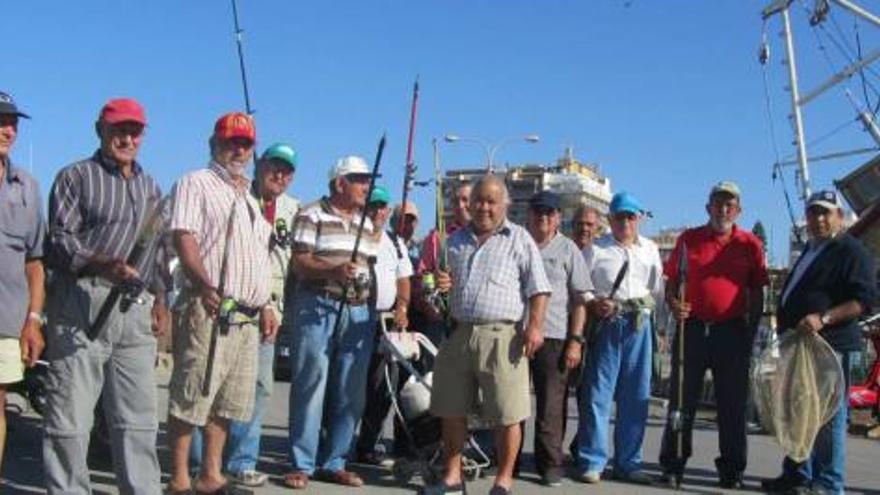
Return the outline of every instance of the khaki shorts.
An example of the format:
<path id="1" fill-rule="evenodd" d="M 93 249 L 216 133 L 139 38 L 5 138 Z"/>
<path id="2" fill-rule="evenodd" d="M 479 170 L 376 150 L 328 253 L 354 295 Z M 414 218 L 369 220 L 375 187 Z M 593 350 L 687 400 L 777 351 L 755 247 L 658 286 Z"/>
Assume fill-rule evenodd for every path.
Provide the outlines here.
<path id="1" fill-rule="evenodd" d="M 227 333 L 218 336 L 209 394 L 203 397 L 202 389 L 206 373 L 207 359 L 213 321 L 208 317 L 199 297 L 184 296 L 175 306 L 172 339 L 173 368 L 169 389 L 169 414 L 192 425 L 204 426 L 209 417 L 219 417 L 237 421 L 250 421 L 252 414 L 255 394 L 257 357 L 259 339 L 258 322 L 236 313 Z"/>
<path id="2" fill-rule="evenodd" d="M 530 416 L 530 406 L 528 362 L 523 353 L 523 338 L 512 323 L 478 325 L 460 324 L 441 348 L 435 362 L 431 403 L 431 412 L 438 417 L 463 417 L 474 416 L 494 427 L 516 424 Z"/>
<path id="3" fill-rule="evenodd" d="M 0 339 L 0 385 L 16 383 L 22 381 L 24 376 L 24 365 L 22 361 L 22 357 L 19 339 L 5 337 Z"/>

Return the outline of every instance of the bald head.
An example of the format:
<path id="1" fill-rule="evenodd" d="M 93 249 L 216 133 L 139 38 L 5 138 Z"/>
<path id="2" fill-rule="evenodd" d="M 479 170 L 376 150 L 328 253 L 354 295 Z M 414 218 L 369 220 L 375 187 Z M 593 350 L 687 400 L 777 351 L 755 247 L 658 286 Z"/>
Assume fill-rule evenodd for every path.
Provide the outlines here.
<path id="1" fill-rule="evenodd" d="M 477 234 L 485 234 L 497 230 L 505 220 L 509 201 L 509 194 L 505 183 L 501 176 L 490 174 L 484 176 L 477 180 L 472 189 L 469 207 L 472 219 L 472 224 Z"/>

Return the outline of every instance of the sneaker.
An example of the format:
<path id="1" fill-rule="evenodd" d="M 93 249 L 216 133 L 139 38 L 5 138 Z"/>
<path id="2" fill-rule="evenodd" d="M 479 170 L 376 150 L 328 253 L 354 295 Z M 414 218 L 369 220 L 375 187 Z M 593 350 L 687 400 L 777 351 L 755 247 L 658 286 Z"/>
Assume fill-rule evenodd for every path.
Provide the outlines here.
<path id="1" fill-rule="evenodd" d="M 611 476 L 613 480 L 626 483 L 641 485 L 650 485 L 652 481 L 650 477 L 641 471 L 637 470 L 626 473 L 621 471 L 613 470 Z"/>
<path id="2" fill-rule="evenodd" d="M 726 489 L 734 489 L 738 490 L 744 488 L 744 483 L 742 473 L 738 473 L 734 475 L 724 475 L 720 476 L 719 483 L 719 487 Z"/>
<path id="3" fill-rule="evenodd" d="M 466 495 L 467 493 L 464 482 L 461 482 L 455 485 L 448 486 L 442 481 L 438 483 L 424 487 L 421 492 L 422 495 Z"/>
<path id="4" fill-rule="evenodd" d="M 770 493 L 789 494 L 802 493 L 807 487 L 804 483 L 784 475 L 782 475 L 776 478 L 767 479 L 761 480 L 761 488 L 766 492 Z"/>
<path id="5" fill-rule="evenodd" d="M 562 482 L 562 478 L 561 473 L 557 470 L 549 470 L 541 476 L 541 480 L 543 485 L 550 487 L 557 487 L 561 486 Z"/>
<path id="6" fill-rule="evenodd" d="M 655 480 L 657 485 L 675 490 L 679 489 L 682 483 L 682 475 L 667 471 L 665 471 Z"/>
<path id="7" fill-rule="evenodd" d="M 576 476 L 575 479 L 581 482 L 591 484 L 596 484 L 600 482 L 601 478 L 601 472 L 597 471 L 588 470 Z"/>
<path id="8" fill-rule="evenodd" d="M 506 488 L 502 486 L 495 484 L 497 485 L 493 485 L 489 492 L 489 495 L 511 495 L 512 492 L 510 488 Z"/>
<path id="9" fill-rule="evenodd" d="M 230 475 L 230 480 L 237 484 L 248 487 L 259 487 L 264 485 L 268 479 L 268 475 L 264 473 L 254 470 L 244 470 Z"/>

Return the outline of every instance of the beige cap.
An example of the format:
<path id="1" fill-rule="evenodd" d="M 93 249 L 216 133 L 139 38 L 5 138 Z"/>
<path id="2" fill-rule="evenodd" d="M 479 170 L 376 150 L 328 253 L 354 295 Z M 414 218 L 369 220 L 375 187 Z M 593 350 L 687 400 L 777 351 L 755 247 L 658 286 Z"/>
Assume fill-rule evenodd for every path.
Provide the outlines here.
<path id="1" fill-rule="evenodd" d="M 412 215 L 418 219 L 419 217 L 419 213 L 417 208 L 414 202 L 407 200 L 403 205 L 403 209 L 399 204 L 395 208 L 395 213 L 400 215 L 401 209 L 403 214 L 408 214 Z"/>

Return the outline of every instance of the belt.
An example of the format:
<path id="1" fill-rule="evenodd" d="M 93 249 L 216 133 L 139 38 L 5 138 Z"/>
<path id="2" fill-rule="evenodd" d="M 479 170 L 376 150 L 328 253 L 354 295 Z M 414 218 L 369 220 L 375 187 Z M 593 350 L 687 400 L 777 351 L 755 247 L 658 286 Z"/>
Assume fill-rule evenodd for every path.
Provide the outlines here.
<path id="1" fill-rule="evenodd" d="M 320 288 L 304 288 L 305 290 L 322 297 L 330 299 L 339 302 L 345 301 L 349 306 L 358 306 L 367 304 L 368 300 L 367 298 L 355 299 L 347 299 L 342 295 L 326 289 Z"/>
<path id="2" fill-rule="evenodd" d="M 241 314 L 249 318 L 254 318 L 258 316 L 261 310 L 261 307 L 256 307 L 248 306 L 237 304 L 234 312 Z"/>
<path id="3" fill-rule="evenodd" d="M 689 318 L 689 319 L 706 326 L 717 327 L 722 327 L 739 323 L 745 324 L 746 320 L 746 316 L 738 316 L 736 317 L 730 318 L 723 320 L 714 321 L 704 320 L 694 317 Z"/>

